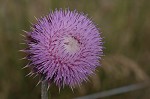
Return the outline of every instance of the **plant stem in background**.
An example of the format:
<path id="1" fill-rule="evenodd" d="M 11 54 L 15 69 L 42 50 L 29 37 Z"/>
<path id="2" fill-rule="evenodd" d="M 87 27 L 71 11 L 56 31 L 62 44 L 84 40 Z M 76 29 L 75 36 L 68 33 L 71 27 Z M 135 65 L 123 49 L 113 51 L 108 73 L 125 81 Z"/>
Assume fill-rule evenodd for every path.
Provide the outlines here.
<path id="1" fill-rule="evenodd" d="M 48 86 L 48 82 L 44 80 L 42 81 L 41 90 L 41 99 L 48 99 L 48 89 L 47 91 Z"/>

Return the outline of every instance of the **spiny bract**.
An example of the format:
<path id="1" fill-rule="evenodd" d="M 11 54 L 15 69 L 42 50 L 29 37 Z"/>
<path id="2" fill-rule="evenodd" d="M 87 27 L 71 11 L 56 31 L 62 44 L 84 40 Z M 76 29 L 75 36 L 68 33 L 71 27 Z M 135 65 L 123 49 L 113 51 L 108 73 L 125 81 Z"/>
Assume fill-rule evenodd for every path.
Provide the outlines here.
<path id="1" fill-rule="evenodd" d="M 24 50 L 27 54 L 27 59 L 30 61 L 29 66 L 34 74 L 41 75 L 44 80 L 46 80 L 51 83 L 53 82 L 54 83 L 60 88 L 65 85 L 69 86 L 74 88 L 76 85 L 80 85 L 82 81 L 84 81 L 88 80 L 88 76 L 92 74 L 95 70 L 97 66 L 100 66 L 99 60 L 101 59 L 101 55 L 103 54 L 102 39 L 99 31 L 89 18 L 87 18 L 87 16 L 82 13 L 78 13 L 76 10 L 72 11 L 68 9 L 64 10 L 60 9 L 61 10 L 55 10 L 54 12 L 50 12 L 48 15 L 41 18 L 37 19 L 37 23 L 32 26 L 32 30 L 31 31 L 26 33 L 26 43 L 28 47 Z"/>

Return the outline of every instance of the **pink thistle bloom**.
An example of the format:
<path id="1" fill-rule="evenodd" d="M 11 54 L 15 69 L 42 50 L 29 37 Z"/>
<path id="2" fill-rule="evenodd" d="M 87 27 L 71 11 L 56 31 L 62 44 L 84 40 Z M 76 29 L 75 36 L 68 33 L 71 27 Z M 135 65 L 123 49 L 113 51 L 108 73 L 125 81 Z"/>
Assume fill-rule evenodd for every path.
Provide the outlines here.
<path id="1" fill-rule="evenodd" d="M 82 13 L 78 13 L 77 11 L 71 11 L 68 9 L 64 10 L 60 9 L 61 10 L 56 10 L 45 16 L 39 19 L 37 19 L 37 23 L 33 25 L 32 31 L 28 32 L 26 38 L 27 40 L 26 44 L 27 42 L 28 49 L 24 50 L 27 54 L 27 58 L 30 62 L 28 67 L 31 67 L 34 74 L 41 75 L 43 79 L 47 81 L 50 83 L 54 83 L 60 88 L 65 85 L 69 86 L 74 88 L 76 85 L 80 85 L 82 81 L 87 81 L 89 75 L 93 74 L 97 66 L 100 66 L 99 60 L 100 60 L 103 53 L 102 48 L 103 50 L 102 43 L 102 39 L 99 31 L 93 23 L 87 16 Z"/>

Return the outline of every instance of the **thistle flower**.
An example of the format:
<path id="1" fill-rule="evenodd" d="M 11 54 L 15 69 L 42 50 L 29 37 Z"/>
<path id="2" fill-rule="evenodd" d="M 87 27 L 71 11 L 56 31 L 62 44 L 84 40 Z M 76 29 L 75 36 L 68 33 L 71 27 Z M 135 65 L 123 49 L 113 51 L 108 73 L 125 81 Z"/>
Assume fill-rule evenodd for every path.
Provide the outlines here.
<path id="1" fill-rule="evenodd" d="M 99 60 L 101 59 L 101 55 L 103 54 L 102 49 L 102 39 L 100 35 L 99 31 L 93 23 L 87 16 L 82 13 L 78 13 L 77 11 L 71 11 L 68 9 L 64 10 L 60 9 L 61 10 L 55 10 L 54 12 L 50 12 L 48 15 L 41 18 L 37 19 L 37 23 L 32 26 L 32 29 L 29 33 L 28 31 L 26 37 L 26 41 L 28 48 L 24 50 L 27 54 L 27 58 L 30 62 L 28 66 L 32 68 L 32 71 L 34 74 L 41 75 L 43 79 L 51 83 L 53 82 L 54 83 L 60 88 L 65 85 L 69 86 L 74 88 L 76 85 L 80 85 L 82 81 L 87 81 L 89 75 L 93 74 L 97 66 L 100 66 Z"/>

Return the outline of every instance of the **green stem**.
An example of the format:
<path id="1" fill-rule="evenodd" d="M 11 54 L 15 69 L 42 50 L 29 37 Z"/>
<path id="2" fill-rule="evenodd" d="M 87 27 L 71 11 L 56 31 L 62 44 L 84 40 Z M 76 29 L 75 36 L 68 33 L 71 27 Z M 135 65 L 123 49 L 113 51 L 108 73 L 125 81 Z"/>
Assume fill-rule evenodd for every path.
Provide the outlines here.
<path id="1" fill-rule="evenodd" d="M 48 89 L 47 91 L 48 86 L 48 82 L 44 80 L 42 81 L 41 90 L 41 99 L 48 99 Z"/>

